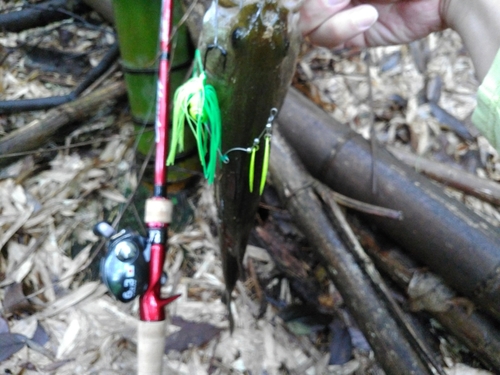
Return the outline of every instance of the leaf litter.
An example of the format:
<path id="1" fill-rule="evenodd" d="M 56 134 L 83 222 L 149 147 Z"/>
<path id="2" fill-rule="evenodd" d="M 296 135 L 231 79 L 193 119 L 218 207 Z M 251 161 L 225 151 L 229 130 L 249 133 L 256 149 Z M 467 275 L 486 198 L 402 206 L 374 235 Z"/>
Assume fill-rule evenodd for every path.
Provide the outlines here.
<path id="1" fill-rule="evenodd" d="M 12 171 L 0 179 L 0 371 L 13 373 L 92 374 L 132 374 L 136 372 L 136 330 L 138 303 L 121 304 L 110 297 L 92 269 L 103 251 L 98 238 L 92 232 L 93 224 L 104 219 L 113 220 L 121 213 L 128 198 L 141 184 L 134 143 L 135 130 L 131 118 L 122 105 L 93 117 L 69 135 L 58 137 L 53 142 L 65 144 L 66 148 L 50 150 L 27 156 L 5 169 Z M 330 348 L 342 341 L 321 345 L 321 333 L 313 332 L 307 323 L 299 327 L 307 333 L 303 336 L 296 335 L 278 315 L 280 305 L 272 302 L 259 308 L 258 285 L 240 282 L 232 307 L 237 325 L 233 336 L 229 334 L 225 306 L 220 300 L 224 286 L 215 228 L 216 218 L 211 188 L 201 182 L 186 203 L 194 210 L 191 220 L 179 231 L 170 233 L 170 247 L 165 266 L 169 279 L 162 289 L 163 294 L 181 293 L 182 297 L 169 307 L 168 334 L 164 368 L 171 374 L 376 374 L 381 373 L 362 335 L 354 325 L 341 329 L 340 340 L 345 340 L 348 331 L 353 348 L 351 355 L 339 352 L 343 364 L 330 364 Z M 466 168 L 471 158 L 475 173 L 496 181 L 500 181 L 500 163 L 497 152 L 479 135 L 476 142 L 464 139 L 434 114 L 427 102 L 421 100 L 423 90 L 429 90 L 429 82 L 439 76 L 441 81 L 428 96 L 476 136 L 469 122 L 478 84 L 474 77 L 471 63 L 457 35 L 448 30 L 426 38 L 417 45 L 371 49 L 370 83 L 367 79 L 364 51 L 335 52 L 305 45 L 294 84 L 338 120 L 347 124 L 368 139 L 373 110 L 377 141 Z M 60 48 L 58 29 L 52 26 L 19 33 L 0 33 L 0 44 L 11 50 L 1 67 L 3 79 L 0 95 L 1 100 L 67 94 L 76 83 L 76 77 L 65 78 L 57 72 L 43 72 L 28 64 L 20 46 L 34 40 L 40 48 Z M 90 54 L 89 61 L 98 61 L 94 55 L 115 40 L 108 25 L 92 31 L 67 20 L 58 24 L 73 36 L 64 50 L 75 54 Z M 291 306 L 296 299 L 286 278 L 280 278 L 275 264 L 263 249 L 252 245 L 246 259 L 268 278 L 267 290 L 276 290 L 280 300 Z M 451 193 L 498 226 L 500 215 L 496 207 L 449 189 Z M 6 134 L 27 124 L 39 115 L 35 112 L 0 117 L 0 133 Z M 444 347 L 441 352 L 451 374 L 488 374 L 461 363 L 461 358 Z M 334 288 L 317 270 L 309 270 L 331 294 L 328 305 L 341 306 L 342 302 Z M 70 147 L 89 138 L 96 142 L 88 146 Z M 123 78 L 118 71 L 107 78 L 107 82 Z M 25 165 L 32 165 L 29 175 L 21 177 Z M 372 87 L 372 101 L 368 97 L 368 84 Z M 139 200 L 133 200 L 132 205 L 140 206 Z"/>

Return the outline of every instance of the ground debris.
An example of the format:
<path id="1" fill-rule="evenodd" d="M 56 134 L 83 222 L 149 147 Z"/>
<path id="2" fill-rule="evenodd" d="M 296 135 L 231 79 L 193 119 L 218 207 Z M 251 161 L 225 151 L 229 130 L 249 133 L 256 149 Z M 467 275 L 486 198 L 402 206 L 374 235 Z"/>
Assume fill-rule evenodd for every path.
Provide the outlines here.
<path id="1" fill-rule="evenodd" d="M 134 143 L 135 129 L 127 110 L 119 105 L 97 115 L 72 133 L 56 137 L 44 149 L 22 157 L 0 175 L 0 372 L 19 373 L 24 370 L 61 374 L 135 374 L 137 302 L 124 305 L 112 299 L 96 279 L 95 260 L 103 253 L 91 228 L 97 221 L 117 217 L 132 192 L 141 184 Z M 195 209 L 191 219 L 179 232 L 171 233 L 169 251 L 165 268 L 170 277 L 163 289 L 164 294 L 182 293 L 182 297 L 169 307 L 171 342 L 186 329 L 193 331 L 191 339 L 183 335 L 183 346 L 169 347 L 164 366 L 173 374 L 381 374 L 378 366 L 358 329 L 352 325 L 342 328 L 343 340 L 350 339 L 353 347 L 341 364 L 330 364 L 332 348 L 327 344 L 329 332 L 334 332 L 329 321 L 316 331 L 309 325 L 304 336 L 295 336 L 279 315 L 284 306 L 304 302 L 292 277 L 285 274 L 260 245 L 249 248 L 247 258 L 256 270 L 251 283 L 239 283 L 232 306 L 236 322 L 235 334 L 229 335 L 225 306 L 220 300 L 224 287 L 215 227 L 216 219 L 211 188 L 203 184 L 187 200 Z M 370 134 L 370 112 L 374 112 L 376 136 L 380 143 L 397 147 L 463 168 L 495 181 L 500 181 L 500 160 L 495 150 L 471 129 L 468 119 L 474 107 L 477 85 L 470 62 L 456 33 L 445 31 L 428 37 L 417 49 L 405 46 L 378 48 L 371 51 L 370 83 L 366 79 L 366 67 L 362 51 L 335 52 L 305 45 L 294 83 L 332 115 L 366 137 Z M 62 21 L 47 28 L 0 34 L 2 52 L 0 100 L 68 94 L 77 84 L 78 72 L 44 72 L 29 63 L 21 47 L 30 44 L 86 56 L 93 66 L 116 39 L 110 27 Z M 318 288 L 308 296 L 319 306 L 329 311 L 343 304 L 333 285 L 326 281 L 320 266 L 310 259 L 292 259 L 302 285 Z M 440 348 L 450 374 L 488 374 L 460 363 L 465 358 L 453 352 L 447 343 Z M 6 135 L 40 117 L 40 112 L 0 116 L 0 136 Z M 437 120 L 429 105 L 430 100 L 465 126 L 473 138 L 461 136 Z M 470 206 L 496 223 L 500 218 L 497 207 L 456 193 Z M 284 222 L 280 228 L 300 246 L 302 240 L 293 225 Z M 133 226 L 140 228 L 141 208 L 134 208 L 139 214 L 129 219 Z M 121 73 L 108 77 L 107 84 L 121 79 Z M 45 352 L 27 344 L 27 339 L 37 342 Z M 368 84 L 372 85 L 373 99 L 368 101 Z M 421 93 L 426 89 L 431 90 L 423 102 Z M 7 2 L 0 1 L 3 10 Z"/>

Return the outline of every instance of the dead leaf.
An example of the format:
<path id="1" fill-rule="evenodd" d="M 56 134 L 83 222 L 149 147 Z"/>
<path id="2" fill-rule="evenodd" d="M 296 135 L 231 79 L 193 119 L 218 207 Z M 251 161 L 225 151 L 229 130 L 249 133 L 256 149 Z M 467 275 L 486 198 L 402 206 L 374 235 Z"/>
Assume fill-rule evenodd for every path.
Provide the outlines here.
<path id="1" fill-rule="evenodd" d="M 23 212 L 19 214 L 19 217 L 15 223 L 11 225 L 11 226 L 8 230 L 4 232 L 2 237 L 0 239 L 0 250 L 4 246 L 17 231 L 25 224 L 32 214 L 34 210 L 34 206 L 29 206 Z"/>
<path id="2" fill-rule="evenodd" d="M 49 337 L 47 333 L 43 327 L 40 323 L 38 323 L 34 334 L 33 335 L 31 340 L 39 345 L 43 346 L 44 345 L 49 341 Z"/>
<path id="3" fill-rule="evenodd" d="M 18 313 L 27 311 L 32 309 L 31 305 L 25 296 L 22 288 L 22 284 L 18 283 L 14 283 L 7 287 L 5 293 L 3 302 L 4 312 L 11 314 Z"/>
<path id="4" fill-rule="evenodd" d="M 0 362 L 1 362 L 7 359 L 11 356 L 16 353 L 23 348 L 26 344 L 27 338 L 23 335 L 11 333 L 0 333 Z"/>
<path id="5" fill-rule="evenodd" d="M 9 326 L 6 320 L 2 317 L 0 317 L 0 334 L 6 333 L 9 332 Z"/>
<path id="6" fill-rule="evenodd" d="M 57 351 L 56 358 L 60 359 L 67 353 L 69 353 L 74 346 L 81 329 L 78 319 L 73 319 L 68 326 L 64 334 L 61 342 Z"/>
<path id="7" fill-rule="evenodd" d="M 172 351 L 176 351 L 181 352 L 191 347 L 198 347 L 206 344 L 220 333 L 221 329 L 209 323 L 200 323 L 191 321 L 187 321 L 179 317 L 172 317 L 172 324 L 182 327 L 180 330 L 170 335 L 166 338 L 165 353 Z"/>
<path id="8" fill-rule="evenodd" d="M 57 300 L 51 305 L 39 314 L 39 318 L 45 318 L 59 313 L 71 307 L 76 305 L 86 299 L 92 296 L 96 297 L 103 295 L 106 291 L 106 287 L 99 282 L 89 282 L 84 284 L 79 288 L 71 293 Z"/>

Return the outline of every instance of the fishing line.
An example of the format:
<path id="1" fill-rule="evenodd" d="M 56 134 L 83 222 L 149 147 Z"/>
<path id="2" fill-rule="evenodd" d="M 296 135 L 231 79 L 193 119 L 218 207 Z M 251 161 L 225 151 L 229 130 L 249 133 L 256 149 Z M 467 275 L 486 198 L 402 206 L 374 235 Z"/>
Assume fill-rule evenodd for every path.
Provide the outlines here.
<path id="1" fill-rule="evenodd" d="M 254 187 L 255 167 L 255 162 L 256 154 L 259 150 L 261 139 L 264 139 L 264 153 L 262 166 L 261 179 L 259 186 L 259 194 L 262 195 L 266 180 L 269 164 L 270 146 L 272 135 L 272 129 L 273 123 L 278 113 L 277 107 L 270 110 L 270 114 L 265 127 L 259 135 L 259 136 L 255 138 L 252 146 L 247 148 L 237 147 L 231 149 L 222 154 L 221 159 L 227 165 L 230 161 L 228 154 L 237 151 L 241 151 L 250 154 L 249 179 L 249 191 L 253 192 Z"/>
<path id="2" fill-rule="evenodd" d="M 258 193 L 262 194 L 265 185 L 269 164 L 270 147 L 273 123 L 278 113 L 277 108 L 272 108 L 265 127 L 254 140 L 251 147 L 234 147 L 223 153 L 220 148 L 222 140 L 222 126 L 221 115 L 216 91 L 213 86 L 206 84 L 206 75 L 201 59 L 200 51 L 196 49 L 192 77 L 176 90 L 174 97 L 172 129 L 169 152 L 167 158 L 167 167 L 175 164 L 176 154 L 184 150 L 185 127 L 189 127 L 197 143 L 198 154 L 203 173 L 209 184 L 214 182 L 218 162 L 220 161 L 226 164 L 230 162 L 229 154 L 233 152 L 242 152 L 250 154 L 249 179 L 249 189 L 252 193 L 254 189 L 255 169 L 256 156 L 262 139 L 264 141 L 264 151 L 261 176 Z"/>
<path id="3" fill-rule="evenodd" d="M 203 68 L 205 68 L 208 55 L 212 50 L 217 49 L 219 50 L 224 59 L 223 62 L 223 69 L 225 69 L 227 57 L 227 52 L 223 47 L 218 44 L 218 13 L 219 11 L 218 0 L 214 0 L 215 11 L 214 22 L 214 39 L 212 44 L 208 44 L 205 53 L 203 63 Z"/>

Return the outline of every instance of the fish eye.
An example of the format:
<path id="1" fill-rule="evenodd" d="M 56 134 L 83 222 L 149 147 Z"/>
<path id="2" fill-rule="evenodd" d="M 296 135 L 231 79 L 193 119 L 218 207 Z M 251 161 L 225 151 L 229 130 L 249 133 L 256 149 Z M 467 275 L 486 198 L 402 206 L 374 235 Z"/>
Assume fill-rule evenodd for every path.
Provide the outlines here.
<path id="1" fill-rule="evenodd" d="M 287 53 L 290 47 L 290 39 L 287 37 L 285 37 L 284 40 L 284 50 L 285 54 Z"/>
<path id="2" fill-rule="evenodd" d="M 240 27 L 238 27 L 234 29 L 231 36 L 232 44 L 234 48 L 238 47 L 238 46 L 243 38 L 244 38 L 245 32 L 244 34 L 244 29 Z"/>

